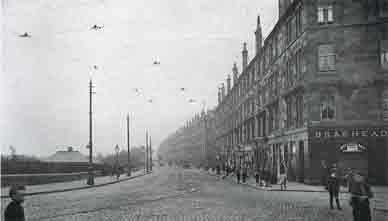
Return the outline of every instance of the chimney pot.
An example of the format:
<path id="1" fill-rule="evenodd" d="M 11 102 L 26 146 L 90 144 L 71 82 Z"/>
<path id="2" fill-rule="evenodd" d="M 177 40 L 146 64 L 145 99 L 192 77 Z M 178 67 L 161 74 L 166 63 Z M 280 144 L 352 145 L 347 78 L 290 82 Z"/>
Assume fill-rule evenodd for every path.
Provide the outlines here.
<path id="1" fill-rule="evenodd" d="M 227 76 L 227 94 L 229 94 L 231 89 L 231 78 L 229 74 Z"/>
<path id="2" fill-rule="evenodd" d="M 246 42 L 243 43 L 242 59 L 242 66 L 243 72 L 246 68 L 248 63 L 248 52 L 246 46 Z"/>
<path id="3" fill-rule="evenodd" d="M 233 84 L 235 85 L 237 83 L 238 77 L 238 69 L 236 63 L 234 63 L 233 66 L 232 70 L 233 74 Z"/>

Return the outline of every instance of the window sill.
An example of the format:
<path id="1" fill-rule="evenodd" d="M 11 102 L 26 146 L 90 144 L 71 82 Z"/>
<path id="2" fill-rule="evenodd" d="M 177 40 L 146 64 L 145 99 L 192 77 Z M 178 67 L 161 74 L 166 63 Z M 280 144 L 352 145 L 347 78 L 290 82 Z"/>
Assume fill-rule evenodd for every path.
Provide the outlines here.
<path id="1" fill-rule="evenodd" d="M 336 70 L 318 70 L 318 74 L 323 75 L 332 75 L 337 73 Z"/>
<path id="2" fill-rule="evenodd" d="M 336 23 L 333 21 L 328 21 L 324 22 L 318 22 L 317 24 L 321 26 L 322 25 L 330 25 Z"/>
<path id="3" fill-rule="evenodd" d="M 334 122 L 337 120 L 335 119 L 321 119 L 320 122 Z"/>

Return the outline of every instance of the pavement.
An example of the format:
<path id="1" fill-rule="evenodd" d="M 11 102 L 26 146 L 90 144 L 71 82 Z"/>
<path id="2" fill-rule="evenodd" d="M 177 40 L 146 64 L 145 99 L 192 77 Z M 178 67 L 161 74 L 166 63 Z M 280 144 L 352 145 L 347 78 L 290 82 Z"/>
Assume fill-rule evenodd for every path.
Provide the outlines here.
<path id="1" fill-rule="evenodd" d="M 118 221 L 125 220 L 141 221 L 145 220 L 149 221 L 192 220 L 198 221 L 202 220 L 211 221 L 270 221 L 289 220 L 308 221 L 312 220 L 339 221 L 352 221 L 351 209 L 347 202 L 348 198 L 345 193 L 339 196 L 343 210 L 330 210 L 328 203 L 328 194 L 323 192 L 271 191 L 260 191 L 245 185 L 237 184 L 231 180 L 224 179 L 196 169 L 185 169 L 168 166 L 154 169 L 153 173 L 139 177 L 128 182 L 119 182 L 95 188 L 82 189 L 74 191 L 60 192 L 53 194 L 41 194 L 27 196 L 23 205 L 25 209 L 26 219 L 30 221 L 74 221 L 95 220 L 99 221 L 112 220 Z M 386 221 L 388 213 L 380 211 L 373 211 L 373 221 Z M 3 214 L 6 206 L 10 201 L 8 197 L 1 200 L 1 214 Z"/>
<path id="2" fill-rule="evenodd" d="M 118 180 L 115 175 L 114 177 L 111 176 L 105 176 L 95 177 L 94 181 L 94 185 L 87 185 L 85 179 L 66 182 L 59 182 L 46 184 L 36 185 L 31 185 L 26 187 L 26 196 L 33 195 L 45 194 L 71 191 L 83 189 L 100 187 L 106 185 L 113 184 L 119 182 L 121 182 L 138 177 L 145 175 L 144 171 L 137 171 L 132 173 L 130 177 L 125 174 L 121 175 Z M 9 187 L 1 187 L 1 198 L 9 198 Z"/>
<path id="3" fill-rule="evenodd" d="M 318 192 L 325 193 L 329 192 L 322 186 L 316 185 L 310 185 L 302 183 L 296 182 L 287 182 L 287 189 L 282 191 L 279 184 L 273 184 L 267 187 L 260 186 L 256 184 L 256 178 L 248 177 L 245 183 L 239 183 L 242 185 L 252 188 L 265 191 L 270 191 L 293 192 Z M 374 198 L 371 199 L 371 204 L 373 209 L 380 211 L 388 212 L 388 186 L 372 186 L 372 191 L 374 194 Z M 237 177 L 233 174 L 230 175 L 225 178 L 224 174 L 218 175 L 214 172 L 209 170 L 208 173 L 213 176 L 216 176 L 223 180 L 231 182 L 237 183 Z M 348 195 L 349 194 L 347 188 L 341 185 L 340 189 L 340 193 Z"/>

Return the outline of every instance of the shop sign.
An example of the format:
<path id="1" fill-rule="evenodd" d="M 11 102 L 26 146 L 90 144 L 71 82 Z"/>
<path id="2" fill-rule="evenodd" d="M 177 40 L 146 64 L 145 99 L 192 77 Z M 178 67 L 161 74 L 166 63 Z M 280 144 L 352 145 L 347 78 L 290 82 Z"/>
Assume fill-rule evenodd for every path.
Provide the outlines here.
<path id="1" fill-rule="evenodd" d="M 347 143 L 349 144 L 345 144 L 340 147 L 340 150 L 343 152 L 364 152 L 366 149 L 366 147 L 360 144 L 352 143 Z"/>
<path id="2" fill-rule="evenodd" d="M 330 129 L 318 130 L 314 131 L 312 135 L 313 135 L 314 138 L 336 138 L 357 137 L 388 137 L 388 128 L 383 128 L 379 129 L 346 129 Z"/>

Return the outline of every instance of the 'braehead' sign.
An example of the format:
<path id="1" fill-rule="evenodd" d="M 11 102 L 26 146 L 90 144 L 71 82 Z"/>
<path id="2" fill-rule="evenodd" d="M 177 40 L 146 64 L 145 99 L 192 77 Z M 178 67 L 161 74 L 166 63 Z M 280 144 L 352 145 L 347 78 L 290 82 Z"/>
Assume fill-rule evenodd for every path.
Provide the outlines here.
<path id="1" fill-rule="evenodd" d="M 318 129 L 312 132 L 311 136 L 313 137 L 311 138 L 332 138 L 363 137 L 388 137 L 388 128 L 377 128 L 379 129 L 373 128 L 369 128 L 371 129 Z"/>

